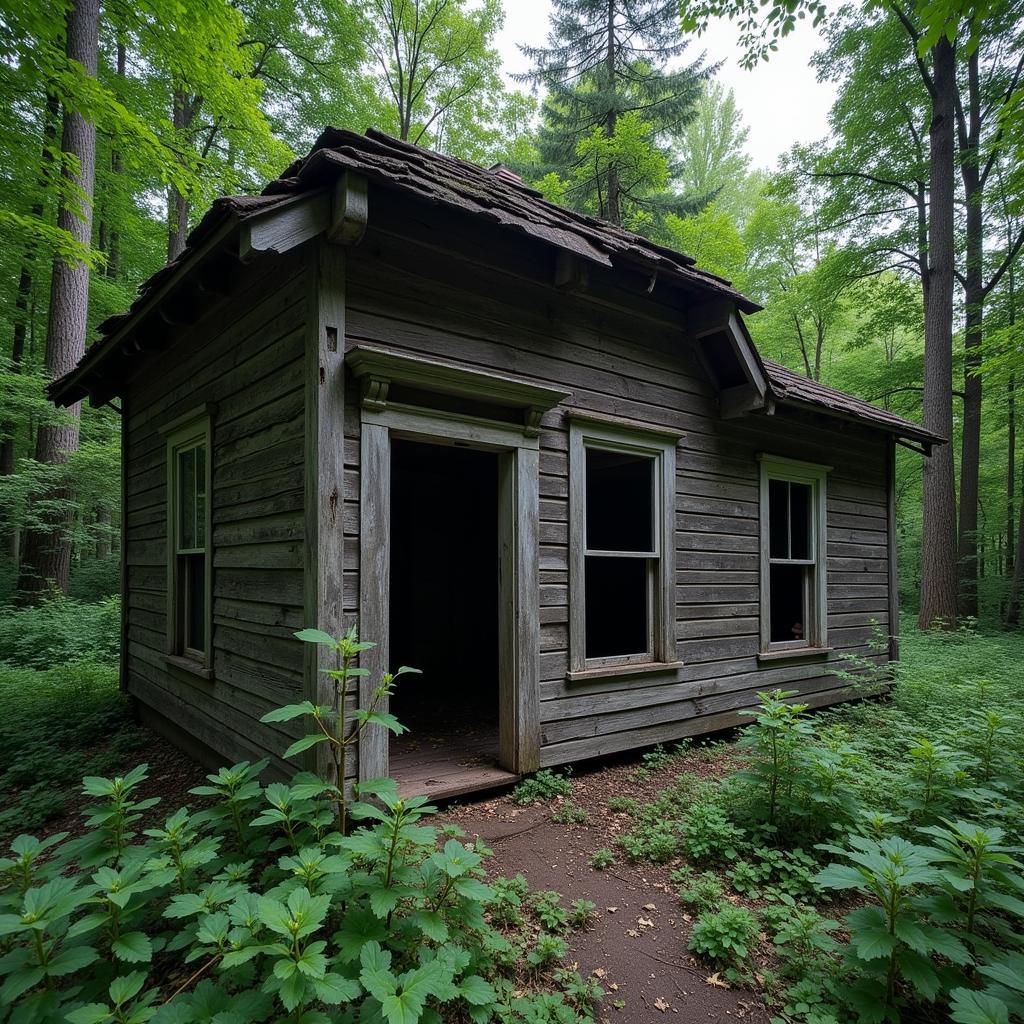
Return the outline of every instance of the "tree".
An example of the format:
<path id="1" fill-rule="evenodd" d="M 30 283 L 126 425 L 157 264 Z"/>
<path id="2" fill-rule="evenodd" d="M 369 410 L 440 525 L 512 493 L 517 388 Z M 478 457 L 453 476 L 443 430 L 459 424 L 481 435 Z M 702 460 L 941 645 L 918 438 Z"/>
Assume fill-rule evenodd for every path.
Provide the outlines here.
<path id="1" fill-rule="evenodd" d="M 46 347 L 46 369 L 53 378 L 70 371 L 84 353 L 89 289 L 89 267 L 80 260 L 70 262 L 58 257 L 53 267 Z M 58 227 L 84 248 L 90 246 L 93 190 L 95 171 L 96 127 L 83 112 L 64 104 L 61 174 L 72 187 L 58 210 Z M 52 583 L 66 592 L 70 573 L 71 553 L 68 513 L 60 504 L 68 495 L 61 489 L 51 495 L 53 506 L 47 522 L 49 529 L 38 528 L 27 533 L 19 576 L 19 591 L 29 595 L 42 593 Z M 74 61 L 87 76 L 96 77 L 98 60 L 99 0 L 76 0 L 68 11 L 66 23 L 66 50 L 69 61 Z M 62 422 L 41 424 L 37 434 L 36 461 L 45 465 L 62 464 L 79 446 L 80 405 L 71 407 Z"/>
<path id="2" fill-rule="evenodd" d="M 637 212 L 649 223 L 670 212 L 681 216 L 702 206 L 709 196 L 696 203 L 668 190 L 669 139 L 691 120 L 703 79 L 710 73 L 701 59 L 688 66 L 669 71 L 667 63 L 682 56 L 687 44 L 680 34 L 676 3 L 662 0 L 555 0 L 547 48 L 522 47 L 523 53 L 534 62 L 534 69 L 522 78 L 547 89 L 538 144 L 540 161 L 538 177 L 555 174 L 565 182 L 564 198 L 578 209 L 589 209 L 616 224 L 637 222 Z M 627 137 L 617 143 L 614 138 L 620 132 Z"/>
<path id="3" fill-rule="evenodd" d="M 754 208 L 761 183 L 759 175 L 750 174 L 750 159 L 744 149 L 749 133 L 736 106 L 734 92 L 715 80 L 705 82 L 692 119 L 684 125 L 673 141 L 677 170 L 672 184 L 685 196 L 713 196 L 717 209 L 731 216 L 741 229 Z"/>
<path id="4" fill-rule="evenodd" d="M 382 127 L 406 141 L 424 145 L 447 122 L 472 109 L 473 100 L 482 93 L 491 94 L 500 90 L 500 58 L 491 44 L 505 17 L 499 0 L 485 0 L 480 7 L 470 7 L 466 0 L 374 0 L 369 9 L 368 49 L 373 56 L 382 102 L 379 108 Z"/>

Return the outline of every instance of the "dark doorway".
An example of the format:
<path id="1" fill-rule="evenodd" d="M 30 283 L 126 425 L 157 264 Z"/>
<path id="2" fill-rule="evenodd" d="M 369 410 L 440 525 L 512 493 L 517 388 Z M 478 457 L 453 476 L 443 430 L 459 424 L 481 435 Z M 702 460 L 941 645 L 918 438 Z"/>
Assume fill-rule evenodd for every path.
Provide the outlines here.
<path id="1" fill-rule="evenodd" d="M 407 665 L 420 669 L 423 675 L 402 677 L 390 709 L 410 732 L 391 741 L 391 771 L 405 790 L 445 796 L 487 785 L 473 778 L 497 770 L 499 727 L 499 608 L 498 453 L 395 439 L 392 444 L 389 659 L 392 666 Z"/>

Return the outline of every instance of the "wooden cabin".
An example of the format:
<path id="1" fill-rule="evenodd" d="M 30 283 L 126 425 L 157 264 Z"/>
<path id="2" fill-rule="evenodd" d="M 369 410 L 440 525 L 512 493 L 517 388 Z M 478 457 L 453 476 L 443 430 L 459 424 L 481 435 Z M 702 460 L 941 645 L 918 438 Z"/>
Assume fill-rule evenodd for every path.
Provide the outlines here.
<path id="1" fill-rule="evenodd" d="M 281 752 L 303 726 L 261 724 L 268 709 L 303 698 L 331 699 L 322 656 L 292 633 L 310 624 L 337 635 L 354 623 L 377 647 L 364 657 L 363 701 L 381 671 L 405 663 L 424 671 L 403 681 L 391 708 L 412 731 L 399 739 L 367 731 L 351 772 L 365 779 L 393 772 L 405 788 L 443 796 L 493 785 L 537 769 L 710 732 L 737 724 L 760 690 L 787 687 L 812 706 L 832 704 L 851 692 L 833 673 L 846 653 L 883 661 L 897 652 L 869 645 L 873 629 L 895 630 L 897 615 L 893 477 L 895 444 L 927 452 L 942 440 L 910 422 L 761 359 L 742 319 L 758 307 L 691 259 L 601 221 L 552 205 L 500 165 L 487 170 L 388 137 L 328 129 L 312 151 L 257 196 L 220 199 L 192 233 L 183 255 L 149 279 L 128 313 L 108 319 L 78 367 L 50 387 L 56 403 L 112 403 L 123 415 L 123 684 L 146 722 L 206 760 L 220 763 L 269 757 L 282 772 Z"/>

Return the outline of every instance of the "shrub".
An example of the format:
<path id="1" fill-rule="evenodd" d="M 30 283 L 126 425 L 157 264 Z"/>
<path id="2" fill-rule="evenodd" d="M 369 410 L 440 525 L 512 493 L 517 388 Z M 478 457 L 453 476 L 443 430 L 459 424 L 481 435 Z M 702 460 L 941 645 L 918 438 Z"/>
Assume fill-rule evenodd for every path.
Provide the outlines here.
<path id="1" fill-rule="evenodd" d="M 559 932 L 565 929 L 569 920 L 569 914 L 561 904 L 561 894 L 556 891 L 550 890 L 536 892 L 531 899 L 531 906 L 534 914 L 541 927 L 550 932 Z"/>
<path id="2" fill-rule="evenodd" d="M 68 596 L 83 602 L 98 602 L 110 597 L 118 595 L 120 591 L 120 554 L 111 554 L 105 558 L 85 560 L 73 566 L 69 579 Z"/>
<path id="3" fill-rule="evenodd" d="M 591 855 L 588 862 L 591 867 L 597 870 L 604 870 L 612 866 L 617 862 L 613 851 L 608 848 L 600 848 Z"/>
<path id="4" fill-rule="evenodd" d="M 640 804 L 636 798 L 622 795 L 614 795 L 608 799 L 607 803 L 608 809 L 614 813 L 621 813 L 634 814 L 639 810 Z"/>
<path id="5" fill-rule="evenodd" d="M 702 799 L 690 806 L 686 816 L 682 848 L 690 858 L 698 862 L 711 862 L 736 859 L 739 855 L 740 844 L 745 835 L 744 830 L 730 823 L 722 806 L 710 799 Z"/>
<path id="6" fill-rule="evenodd" d="M 711 871 L 695 876 L 690 872 L 673 872 L 672 879 L 676 884 L 679 898 L 682 905 L 699 913 L 708 912 L 722 903 L 724 888 L 720 879 Z"/>
<path id="7" fill-rule="evenodd" d="M 120 644 L 120 601 L 116 597 L 93 603 L 85 603 L 68 598 L 49 600 L 36 607 L 17 609 L 5 608 L 0 615 L 0 665 L 45 669 L 77 662 L 89 662 L 113 665 L 117 663 Z"/>
<path id="8" fill-rule="evenodd" d="M 725 904 L 716 912 L 705 912 L 700 915 L 692 930 L 689 942 L 690 950 L 713 960 L 742 965 L 757 939 L 759 926 L 756 917 L 746 908 Z"/>
<path id="9" fill-rule="evenodd" d="M 445 836 L 427 823 L 434 810 L 423 797 L 400 799 L 392 779 L 362 783 L 346 810 L 355 827 L 348 835 L 337 829 L 339 796 L 329 783 L 305 772 L 264 787 L 258 777 L 261 765 L 239 764 L 214 773 L 196 792 L 208 805 L 198 813 L 186 806 L 144 828 L 159 799 L 138 796 L 147 774 L 144 764 L 121 777 L 84 779 L 87 831 L 78 839 L 18 837 L 0 863 L 0 1003 L 13 1019 L 95 1024 L 110 1020 L 167 1024 L 185 1021 L 465 1020 L 534 1019 L 546 1003 L 561 1021 L 574 1021 L 576 1012 L 562 993 L 524 992 L 514 974 L 521 952 L 487 921 L 486 912 L 499 895 L 484 881 L 485 848 Z M 567 947 L 557 936 L 542 934 L 527 959 L 539 970 L 563 957 Z M 506 882 L 501 898 L 509 905 L 525 890 L 521 879 Z"/>
<path id="10" fill-rule="evenodd" d="M 556 807 L 551 816 L 553 822 L 561 824 L 583 824 L 589 819 L 585 809 L 575 804 L 570 800 L 566 800 Z"/>
<path id="11" fill-rule="evenodd" d="M 523 806 L 535 803 L 548 801 L 560 796 L 570 796 L 572 792 L 571 782 L 567 777 L 558 774 L 548 769 L 544 769 L 519 783 L 512 791 L 512 798 L 515 803 Z"/>
<path id="12" fill-rule="evenodd" d="M 675 856 L 679 847 L 679 837 L 672 822 L 662 822 L 655 824 L 645 823 L 637 825 L 633 830 L 618 837 L 616 841 L 623 849 L 630 860 L 647 860 L 653 863 L 665 863 Z"/>

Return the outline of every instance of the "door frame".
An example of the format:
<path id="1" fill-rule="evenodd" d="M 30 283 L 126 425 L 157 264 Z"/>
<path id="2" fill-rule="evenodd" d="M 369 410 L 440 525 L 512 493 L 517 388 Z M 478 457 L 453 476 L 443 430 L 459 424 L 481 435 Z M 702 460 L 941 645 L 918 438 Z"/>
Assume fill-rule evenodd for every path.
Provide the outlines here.
<path id="1" fill-rule="evenodd" d="M 444 411 L 381 403 L 375 408 L 365 402 L 361 410 L 360 459 L 359 601 L 359 635 L 377 645 L 360 656 L 360 665 L 370 671 L 359 679 L 359 705 L 368 708 L 381 675 L 389 669 L 389 617 L 392 440 L 400 439 L 440 445 L 457 445 L 498 453 L 499 615 L 499 765 L 512 773 L 523 774 L 539 768 L 540 740 L 539 705 L 539 441 L 535 429 Z M 367 726 L 360 737 L 358 756 L 360 782 L 389 775 L 389 733 L 380 726 Z"/>

